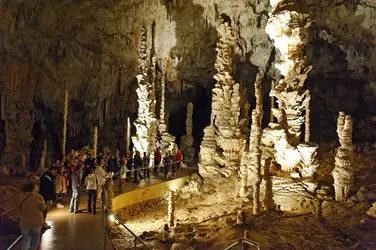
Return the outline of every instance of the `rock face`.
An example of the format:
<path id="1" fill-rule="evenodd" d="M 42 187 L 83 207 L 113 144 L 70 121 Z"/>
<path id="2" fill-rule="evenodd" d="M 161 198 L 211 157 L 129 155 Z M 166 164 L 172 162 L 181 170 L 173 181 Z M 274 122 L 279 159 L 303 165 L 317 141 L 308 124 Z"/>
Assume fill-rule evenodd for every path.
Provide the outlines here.
<path id="1" fill-rule="evenodd" d="M 193 146 L 194 144 L 194 138 L 192 135 L 192 128 L 193 126 L 192 121 L 193 109 L 193 105 L 192 103 L 188 103 L 187 107 L 186 122 L 186 135 L 184 135 L 181 139 L 180 149 L 182 152 L 184 157 L 183 159 L 186 163 L 190 164 L 194 161 L 195 150 Z"/>
<path id="2" fill-rule="evenodd" d="M 1 117 L 7 131 L 0 131 L 0 150 L 4 158 L 22 165 L 23 158 L 28 163 L 30 143 L 40 149 L 35 153 L 39 158 L 45 139 L 31 133 L 34 124 L 36 131 L 42 131 L 54 151 L 61 151 L 65 86 L 70 94 L 67 134 L 67 150 L 80 144 L 88 144 L 92 127 L 99 121 L 99 146 L 119 139 L 118 125 L 124 123 L 129 116 L 134 121 L 137 113 L 136 76 L 138 72 L 138 49 L 141 27 L 145 24 L 149 31 L 155 20 L 155 53 L 157 64 L 162 61 L 166 64 L 167 93 L 169 101 L 166 105 L 167 110 L 182 110 L 190 100 L 197 107 L 192 94 L 198 85 L 210 90 L 214 84 L 212 77 L 215 73 L 214 65 L 216 57 L 215 49 L 218 33 L 216 29 L 218 13 L 226 13 L 230 18 L 236 41 L 233 78 L 244 86 L 251 86 L 256 76 L 256 67 L 263 69 L 267 79 L 279 79 L 279 73 L 275 74 L 273 65 L 279 62 L 280 52 L 275 50 L 265 30 L 270 9 L 269 0 L 250 1 L 246 0 L 216 0 L 158 1 L 150 0 L 88 1 L 5 1 L 1 3 L 0 44 L 0 67 Z M 376 134 L 372 129 L 376 123 L 376 90 L 375 85 L 376 67 L 372 61 L 376 52 L 375 46 L 376 22 L 373 16 L 375 4 L 373 0 L 350 1 L 322 1 L 300 0 L 295 2 L 304 4 L 312 20 L 311 39 L 306 48 L 307 60 L 313 67 L 304 85 L 311 91 L 311 116 L 316 122 L 311 125 L 311 136 L 314 141 L 335 139 L 336 122 L 334 118 L 341 109 L 352 115 L 354 124 L 354 140 L 375 140 Z M 254 106 L 252 90 L 247 95 Z M 22 86 L 21 96 L 16 94 L 18 86 Z M 9 148 L 4 155 L 4 146 Z M 34 115 L 30 120 L 30 110 Z"/>

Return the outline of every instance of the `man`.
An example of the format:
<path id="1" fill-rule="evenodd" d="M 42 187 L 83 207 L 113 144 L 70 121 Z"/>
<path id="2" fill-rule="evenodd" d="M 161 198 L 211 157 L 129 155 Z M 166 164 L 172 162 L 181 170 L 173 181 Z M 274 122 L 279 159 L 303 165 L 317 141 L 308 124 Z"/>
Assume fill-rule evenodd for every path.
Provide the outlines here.
<path id="1" fill-rule="evenodd" d="M 116 171 L 114 172 L 119 172 L 121 167 L 121 159 L 119 154 L 119 150 L 116 150 L 115 157 L 116 167 Z"/>
<path id="2" fill-rule="evenodd" d="M 183 156 L 180 150 L 179 149 L 176 155 L 177 169 L 178 171 L 181 166 L 183 158 Z"/>
<path id="3" fill-rule="evenodd" d="M 127 173 L 127 178 L 132 178 L 132 174 L 133 176 L 134 174 L 133 170 L 132 172 L 133 168 L 133 159 L 131 154 L 132 153 L 128 151 L 126 155 L 128 156 L 126 156 L 127 158 L 127 165 L 126 165 L 128 170 L 130 170 Z"/>
<path id="4" fill-rule="evenodd" d="M 96 160 L 97 164 L 98 165 L 101 161 L 102 159 L 103 161 L 103 156 L 102 152 L 99 152 L 99 153 Z"/>
<path id="5" fill-rule="evenodd" d="M 155 152 L 154 159 L 154 175 L 158 175 L 158 168 L 161 161 L 161 159 L 162 157 L 160 152 L 158 148 Z"/>
<path id="6" fill-rule="evenodd" d="M 148 157 L 146 152 L 145 151 L 143 158 L 142 163 L 143 161 L 143 169 L 144 177 L 150 179 L 150 175 L 149 162 L 149 157 Z"/>
<path id="7" fill-rule="evenodd" d="M 98 182 L 97 178 L 94 173 L 93 169 L 89 168 L 89 173 L 85 180 L 85 185 L 87 190 L 88 198 L 88 213 L 93 213 L 95 216 L 96 212 L 96 202 L 97 194 Z"/>
<path id="8" fill-rule="evenodd" d="M 19 212 L 20 218 L 19 225 L 21 230 L 22 240 L 22 250 L 35 250 L 38 248 L 41 230 L 41 228 L 44 223 L 44 214 L 43 212 L 47 207 L 44 200 L 42 196 L 38 194 L 38 186 L 33 183 L 28 183 L 23 186 L 23 190 L 25 193 L 25 197 L 23 197 L 21 203 L 19 207 Z"/>
<path id="9" fill-rule="evenodd" d="M 94 173 L 96 176 L 98 181 L 97 197 L 97 203 L 100 204 L 102 200 L 103 195 L 105 190 L 104 187 L 106 180 L 106 179 L 108 176 L 104 169 L 104 162 L 105 161 L 101 160 Z"/>
<path id="10" fill-rule="evenodd" d="M 57 197 L 56 193 L 56 189 L 54 181 L 55 180 L 56 168 L 55 166 L 52 166 L 41 176 L 40 181 L 40 195 L 43 197 L 47 207 L 45 211 L 44 209 L 43 215 L 44 221 L 42 228 L 47 229 L 51 228 L 51 226 L 46 223 L 46 218 L 48 211 L 52 206 Z"/>
<path id="11" fill-rule="evenodd" d="M 142 166 L 142 160 L 140 154 L 139 150 L 138 152 L 137 150 L 136 153 L 134 157 L 134 183 L 140 184 L 138 183 L 140 183 L 138 179 L 140 177 L 141 180 L 142 178 L 142 177 L 140 173 L 140 169 Z"/>
<path id="12" fill-rule="evenodd" d="M 79 205 L 79 190 L 80 186 L 79 173 L 77 166 L 72 166 L 71 181 L 72 193 L 72 197 L 70 203 L 70 212 L 72 213 L 74 212 L 75 214 L 79 213 L 78 207 Z"/>
<path id="13" fill-rule="evenodd" d="M 171 167 L 172 159 L 171 152 L 172 151 L 168 150 L 167 154 L 164 158 L 163 160 L 164 162 L 164 167 L 165 179 L 166 181 L 171 174 Z"/>
<path id="14" fill-rule="evenodd" d="M 113 154 L 111 154 L 110 158 L 107 163 L 107 171 L 109 174 L 111 178 L 116 171 L 116 162 L 115 158 Z"/>

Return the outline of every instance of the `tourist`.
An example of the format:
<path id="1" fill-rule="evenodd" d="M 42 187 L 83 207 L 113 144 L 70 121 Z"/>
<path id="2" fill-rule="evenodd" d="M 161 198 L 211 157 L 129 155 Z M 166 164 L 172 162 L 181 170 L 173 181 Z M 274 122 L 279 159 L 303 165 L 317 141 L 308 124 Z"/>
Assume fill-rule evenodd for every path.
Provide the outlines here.
<path id="1" fill-rule="evenodd" d="M 168 150 L 166 155 L 163 160 L 164 167 L 165 179 L 166 181 L 170 176 L 171 178 L 171 167 L 172 159 L 171 152 L 172 151 Z"/>
<path id="2" fill-rule="evenodd" d="M 143 173 L 145 178 L 148 177 L 146 178 L 150 179 L 150 175 L 149 162 L 149 157 L 148 157 L 146 152 L 144 152 L 143 161 L 142 159 L 143 165 Z"/>
<path id="3" fill-rule="evenodd" d="M 99 205 L 103 196 L 104 198 L 104 191 L 105 191 L 104 187 L 106 180 L 106 179 L 108 176 L 104 169 L 104 162 L 102 159 L 101 161 L 94 172 L 96 176 L 98 181 L 97 194 L 97 202 Z"/>
<path id="4" fill-rule="evenodd" d="M 53 167 L 51 167 L 41 176 L 40 181 L 40 189 L 39 191 L 41 196 L 43 197 L 47 207 L 43 212 L 44 222 L 42 227 L 45 229 L 48 229 L 52 227 L 46 223 L 46 219 L 48 211 L 52 206 L 57 197 L 56 194 L 56 189 L 54 181 L 55 179 L 56 169 L 53 165 Z"/>
<path id="5" fill-rule="evenodd" d="M 182 164 L 183 156 L 183 155 L 179 149 L 176 155 L 176 159 L 177 165 L 176 163 L 177 170 L 179 170 Z"/>
<path id="6" fill-rule="evenodd" d="M 110 158 L 107 162 L 107 171 L 109 174 L 111 178 L 116 171 L 116 162 L 115 157 L 112 153 L 110 157 Z"/>
<path id="7" fill-rule="evenodd" d="M 86 159 L 85 162 L 85 166 L 89 166 L 89 168 L 93 168 L 91 169 L 95 170 L 95 165 L 93 160 L 91 156 L 91 154 L 88 154 Z"/>
<path id="8" fill-rule="evenodd" d="M 132 172 L 133 168 L 133 160 L 132 155 L 130 151 L 128 151 L 126 155 L 127 155 L 127 167 L 129 171 L 127 174 L 127 178 L 132 178 L 132 177 L 134 174 L 133 170 Z"/>
<path id="9" fill-rule="evenodd" d="M 116 150 L 115 156 L 116 168 L 115 172 L 119 172 L 120 171 L 121 163 L 121 159 L 119 154 L 119 150 Z"/>
<path id="10" fill-rule="evenodd" d="M 38 186 L 33 183 L 28 183 L 23 186 L 23 191 L 25 192 L 25 196 L 22 200 L 19 207 L 19 215 L 20 219 L 19 224 L 21 231 L 22 239 L 22 243 L 21 250 L 35 250 L 38 248 L 41 231 L 41 228 L 44 223 L 44 215 L 43 213 L 47 208 L 46 204 L 43 197 L 38 194 Z"/>
<path id="11" fill-rule="evenodd" d="M 98 181 L 93 169 L 89 168 L 88 173 L 88 175 L 85 180 L 85 185 L 87 190 L 88 200 L 88 213 L 93 213 L 95 216 L 96 212 L 96 202 L 98 185 Z"/>
<path id="12" fill-rule="evenodd" d="M 154 157 L 154 175 L 158 175 L 158 168 L 160 164 L 162 157 L 160 152 L 158 148 L 155 152 Z"/>
<path id="13" fill-rule="evenodd" d="M 103 155 L 100 151 L 99 153 L 96 160 L 96 161 L 98 165 L 101 161 L 102 159 L 103 161 Z"/>
<path id="14" fill-rule="evenodd" d="M 79 213 L 78 207 L 79 205 L 79 193 L 80 183 L 79 174 L 79 170 L 77 166 L 73 166 L 72 168 L 71 177 L 72 197 L 70 203 L 70 212 L 72 213 L 74 212 L 75 214 Z"/>
<path id="15" fill-rule="evenodd" d="M 57 169 L 55 177 L 55 183 L 57 196 L 58 200 L 61 200 L 63 194 L 67 193 L 67 185 L 66 178 L 67 174 L 64 166 L 62 166 L 58 168 Z"/>
<path id="16" fill-rule="evenodd" d="M 142 179 L 141 172 L 140 174 L 140 169 L 142 166 L 142 160 L 140 154 L 140 152 L 138 151 L 136 151 L 136 155 L 135 153 L 133 164 L 134 162 L 134 183 L 140 184 L 138 183 L 140 183 L 138 179 L 138 178 Z"/>
<path id="17" fill-rule="evenodd" d="M 122 158 L 122 162 L 120 171 L 121 179 L 121 183 L 123 184 L 125 183 L 127 179 L 127 175 L 129 171 L 129 169 L 127 167 L 127 159 L 124 155 Z"/>

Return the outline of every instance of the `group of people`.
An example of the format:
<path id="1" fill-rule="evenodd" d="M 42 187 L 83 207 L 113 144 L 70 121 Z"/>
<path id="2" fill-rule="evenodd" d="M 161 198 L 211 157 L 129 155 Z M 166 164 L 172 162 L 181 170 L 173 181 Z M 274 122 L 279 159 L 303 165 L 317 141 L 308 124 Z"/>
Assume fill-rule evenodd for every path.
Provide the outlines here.
<path id="1" fill-rule="evenodd" d="M 69 206 L 70 212 L 75 214 L 80 213 L 79 206 L 80 194 L 79 190 L 84 187 L 87 191 L 87 209 L 89 213 L 96 214 L 96 204 L 101 202 L 104 195 L 104 186 L 107 178 L 112 178 L 119 172 L 123 183 L 132 178 L 134 183 L 138 183 L 145 178 L 150 178 L 150 173 L 154 171 L 154 175 L 158 175 L 158 169 L 163 165 L 165 179 L 173 178 L 180 167 L 182 163 L 183 157 L 180 151 L 173 157 L 171 151 L 167 152 L 162 161 L 162 153 L 157 149 L 154 153 L 154 164 L 151 164 L 150 159 L 146 153 L 142 157 L 140 152 L 136 151 L 133 157 L 130 151 L 121 158 L 118 151 L 114 154 L 110 152 L 106 154 L 99 153 L 96 158 L 92 157 L 89 150 L 82 150 L 76 151 L 72 150 L 70 154 L 63 158 L 62 162 L 58 161 L 51 166 L 39 179 L 39 186 L 36 181 L 25 184 L 23 188 L 25 195 L 22 200 L 19 207 L 20 215 L 20 225 L 22 236 L 22 249 L 37 249 L 39 242 L 41 230 L 52 228 L 46 222 L 48 210 L 52 207 L 55 201 L 60 200 L 64 194 L 72 193 Z M 59 202 L 56 207 L 61 208 L 65 207 Z"/>

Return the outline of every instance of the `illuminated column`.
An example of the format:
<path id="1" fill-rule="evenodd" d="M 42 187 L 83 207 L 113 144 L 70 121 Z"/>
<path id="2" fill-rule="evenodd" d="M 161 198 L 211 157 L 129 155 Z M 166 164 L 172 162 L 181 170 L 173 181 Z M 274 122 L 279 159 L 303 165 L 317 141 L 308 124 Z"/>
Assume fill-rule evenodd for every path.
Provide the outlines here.
<path id="1" fill-rule="evenodd" d="M 304 85 L 308 72 L 313 68 L 309 64 L 307 58 L 304 53 L 304 48 L 309 40 L 308 29 L 311 25 L 311 20 L 308 14 L 300 13 L 291 9 L 298 9 L 295 5 L 287 0 L 270 0 L 270 4 L 272 8 L 265 31 L 274 42 L 274 46 L 279 50 L 281 54 L 280 63 L 277 63 L 275 67 L 279 70 L 284 77 L 275 87 L 271 94 L 277 98 L 280 114 L 278 122 L 284 127 L 284 124 L 287 124 L 286 130 L 289 143 L 296 147 L 300 142 L 302 124 L 304 123 L 304 117 L 303 113 L 306 106 L 306 102 L 310 100 L 306 96 Z M 288 4 L 289 8 L 285 8 Z"/>
<path id="2" fill-rule="evenodd" d="M 175 218 L 174 219 L 175 207 L 175 195 L 176 195 L 174 191 L 170 191 L 169 193 L 168 200 L 168 223 L 170 227 L 170 228 L 174 226 L 174 222 Z"/>
<path id="3" fill-rule="evenodd" d="M 97 158 L 97 149 L 98 133 L 98 128 L 96 127 L 94 127 L 93 136 L 93 157 L 96 158 Z"/>
<path id="4" fill-rule="evenodd" d="M 47 141 L 46 138 L 44 141 L 44 145 L 41 158 L 40 161 L 40 169 L 44 170 L 47 167 L 45 166 L 46 164 L 47 147 Z"/>
<path id="5" fill-rule="evenodd" d="M 354 173 L 353 164 L 353 151 L 354 147 L 352 143 L 352 121 L 351 116 L 347 115 L 343 112 L 340 111 L 337 124 L 337 133 L 339 138 L 340 146 L 337 150 L 335 158 L 335 165 L 334 169 L 332 173 L 334 181 L 335 195 L 335 199 L 338 201 L 344 200 L 347 196 L 353 184 Z"/>
<path id="6" fill-rule="evenodd" d="M 182 136 L 181 139 L 180 149 L 182 152 L 184 157 L 184 161 L 187 162 L 192 162 L 194 158 L 195 152 L 195 150 L 193 146 L 194 142 L 194 139 L 192 135 L 192 129 L 193 125 L 192 123 L 193 109 L 193 105 L 192 103 L 188 103 L 187 107 L 186 120 L 186 135 Z"/>
<path id="7" fill-rule="evenodd" d="M 65 93 L 64 111 L 63 132 L 62 149 L 62 155 L 65 156 L 66 152 L 66 143 L 67 125 L 68 107 L 68 91 L 66 88 Z"/>
<path id="8" fill-rule="evenodd" d="M 270 113 L 270 122 L 273 123 L 274 123 L 274 118 L 273 111 L 275 104 L 274 97 L 272 94 L 270 97 L 270 106 L 271 104 Z M 275 82 L 273 81 L 272 80 L 271 88 L 271 92 L 273 91 L 275 86 Z"/>
<path id="9" fill-rule="evenodd" d="M 309 90 L 307 90 L 306 93 L 306 98 L 309 100 L 306 102 L 305 113 L 305 141 L 307 144 L 310 140 L 310 104 L 311 96 Z"/>
<path id="10" fill-rule="evenodd" d="M 125 149 L 126 153 L 125 151 L 126 154 L 130 149 L 131 131 L 130 133 L 131 129 L 130 119 L 128 116 L 127 120 L 126 131 L 126 151 Z"/>

